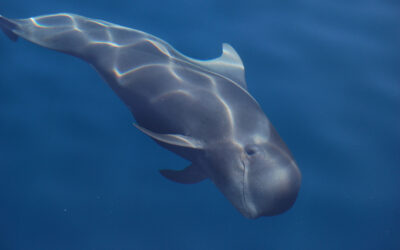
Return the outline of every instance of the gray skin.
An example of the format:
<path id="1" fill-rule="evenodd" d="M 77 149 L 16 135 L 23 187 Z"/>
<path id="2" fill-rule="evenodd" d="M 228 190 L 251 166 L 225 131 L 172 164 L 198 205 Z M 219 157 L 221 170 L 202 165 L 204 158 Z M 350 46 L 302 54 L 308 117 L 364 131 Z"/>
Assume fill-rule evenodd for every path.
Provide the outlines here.
<path id="1" fill-rule="evenodd" d="M 143 32 L 102 21 L 71 14 L 55 14 L 26 19 L 10 19 L 0 16 L 0 26 L 10 39 L 15 40 L 20 37 L 44 47 L 66 53 L 81 58 L 93 66 L 128 107 L 137 122 L 136 127 L 156 141 L 159 144 L 193 163 L 183 170 L 160 170 L 161 174 L 172 181 L 189 184 L 196 183 L 208 178 L 213 182 L 236 208 L 247 218 L 254 218 L 279 214 L 289 209 L 295 201 L 301 184 L 301 174 L 291 154 L 256 101 L 248 92 L 244 77 L 244 67 L 240 58 L 234 49 L 228 44 L 223 44 L 223 54 L 218 59 L 203 61 L 189 58 L 181 54 L 163 40 Z"/>

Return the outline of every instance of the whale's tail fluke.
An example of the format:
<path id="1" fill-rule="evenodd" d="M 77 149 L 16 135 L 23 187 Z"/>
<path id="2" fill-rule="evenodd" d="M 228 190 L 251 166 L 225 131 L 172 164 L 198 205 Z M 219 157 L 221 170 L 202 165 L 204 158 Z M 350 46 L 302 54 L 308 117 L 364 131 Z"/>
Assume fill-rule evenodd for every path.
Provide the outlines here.
<path id="1" fill-rule="evenodd" d="M 18 35 L 13 32 L 14 30 L 18 29 L 18 25 L 14 22 L 11 20 L 6 18 L 1 15 L 0 16 L 0 27 L 3 31 L 12 41 L 16 41 L 18 39 Z"/>

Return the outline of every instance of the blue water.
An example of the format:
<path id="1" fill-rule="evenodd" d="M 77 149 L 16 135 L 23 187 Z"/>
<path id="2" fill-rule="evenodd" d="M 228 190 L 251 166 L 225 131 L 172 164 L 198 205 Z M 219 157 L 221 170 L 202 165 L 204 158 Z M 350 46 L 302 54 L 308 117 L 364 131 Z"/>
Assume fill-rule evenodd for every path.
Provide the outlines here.
<path id="1" fill-rule="evenodd" d="M 179 185 L 162 178 L 156 170 L 160 168 L 184 168 L 187 162 L 161 148 L 131 125 L 133 120 L 128 110 L 91 67 L 78 59 L 44 49 L 21 40 L 14 44 L 1 34 L 0 39 L 0 250 L 31 250 L 226 249 L 303 249 L 310 250 L 333 249 L 400 249 L 400 1 L 388 0 L 312 0 L 294 1 L 138 0 L 134 1 L 2 0 L 0 13 L 10 18 L 22 18 L 59 12 L 70 12 L 101 19 L 142 30 L 162 38 L 186 55 L 201 59 L 217 57 L 221 52 L 221 42 L 229 42 L 240 53 L 246 68 L 246 77 L 249 88 L 292 151 L 303 174 L 302 186 L 297 202 L 291 210 L 279 216 L 249 220 L 240 215 L 209 181 L 193 185 Z"/>

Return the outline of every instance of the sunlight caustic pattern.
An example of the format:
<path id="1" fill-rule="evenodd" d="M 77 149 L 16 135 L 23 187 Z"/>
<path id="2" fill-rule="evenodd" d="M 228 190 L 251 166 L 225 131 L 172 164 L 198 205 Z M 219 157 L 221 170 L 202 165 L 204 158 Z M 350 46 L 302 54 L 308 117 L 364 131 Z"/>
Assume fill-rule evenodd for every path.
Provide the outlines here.
<path id="1" fill-rule="evenodd" d="M 194 88 L 200 88 L 216 98 L 221 107 L 225 111 L 224 115 L 230 123 L 229 132 L 234 133 L 234 112 L 230 109 L 229 105 L 220 93 L 216 79 L 220 78 L 227 79 L 233 84 L 239 86 L 245 93 L 244 68 L 242 63 L 236 59 L 237 55 L 229 45 L 224 50 L 224 54 L 220 60 L 195 60 L 182 55 L 165 42 L 155 37 L 141 31 L 128 28 L 99 20 L 91 19 L 71 14 L 57 14 L 53 15 L 41 16 L 17 21 L 25 26 L 27 21 L 32 23 L 32 29 L 21 31 L 16 30 L 16 32 L 41 45 L 75 55 L 91 62 L 95 67 L 99 67 L 109 73 L 113 74 L 114 82 L 121 87 L 145 83 L 135 80 L 135 75 L 147 69 L 162 68 L 168 72 L 174 79 L 176 83 L 184 83 L 192 85 L 191 88 L 170 89 L 169 92 L 180 93 L 188 92 L 186 96 L 190 97 L 190 91 Z M 202 79 L 198 81 L 193 81 L 186 76 L 189 70 L 194 74 L 199 74 Z M 230 77 L 229 72 L 225 72 L 227 67 L 243 73 L 243 76 L 236 76 Z M 212 72 L 219 77 L 209 77 L 211 69 L 221 69 L 221 72 Z M 158 97 L 153 97 L 152 100 L 162 99 L 168 93 L 163 93 Z M 97 58 L 101 54 L 103 58 L 104 51 L 107 51 L 107 59 Z M 242 86 L 236 82 L 236 78 L 241 78 Z M 182 70 L 189 63 L 189 68 Z M 61 38 L 66 41 L 60 43 Z M 98 60 L 93 60 L 94 56 Z"/>
<path id="2" fill-rule="evenodd" d="M 141 31 L 124 27 L 103 21 L 70 14 L 56 14 L 22 19 L 12 20 L 0 16 L 0 27 L 13 41 L 20 37 L 42 46 L 78 57 L 92 65 L 127 106 L 137 121 L 136 127 L 164 147 L 190 161 L 192 165 L 182 170 L 162 170 L 160 174 L 173 181 L 186 184 L 198 182 L 208 178 L 212 180 L 221 191 L 242 214 L 249 218 L 279 214 L 290 208 L 296 199 L 301 180 L 301 174 L 289 151 L 254 98 L 247 91 L 243 64 L 238 54 L 230 45 L 224 43 L 222 56 L 212 60 L 197 60 L 184 56 L 163 40 Z"/>

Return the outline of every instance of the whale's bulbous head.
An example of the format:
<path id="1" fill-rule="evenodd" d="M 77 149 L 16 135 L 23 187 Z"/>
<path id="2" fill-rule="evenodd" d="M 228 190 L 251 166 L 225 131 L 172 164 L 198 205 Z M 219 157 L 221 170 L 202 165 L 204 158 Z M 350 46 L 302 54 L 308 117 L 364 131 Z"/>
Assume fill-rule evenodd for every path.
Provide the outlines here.
<path id="1" fill-rule="evenodd" d="M 284 148 L 280 148 L 277 144 L 265 143 L 261 145 L 252 144 L 245 146 L 245 156 L 243 160 L 244 169 L 243 186 L 243 193 L 244 205 L 246 212 L 245 216 L 249 218 L 257 218 L 263 216 L 271 216 L 283 213 L 293 206 L 300 188 L 301 180 L 301 175 L 297 165 L 290 154 Z"/>
<path id="2" fill-rule="evenodd" d="M 225 144 L 214 159 L 214 167 L 215 171 L 211 178 L 216 185 L 228 199 L 245 217 L 253 219 L 263 216 L 271 216 L 280 214 L 288 210 L 295 202 L 300 188 L 301 180 L 301 174 L 291 154 L 277 134 L 260 143 L 249 143 L 242 145 L 233 141 L 232 145 Z"/>

